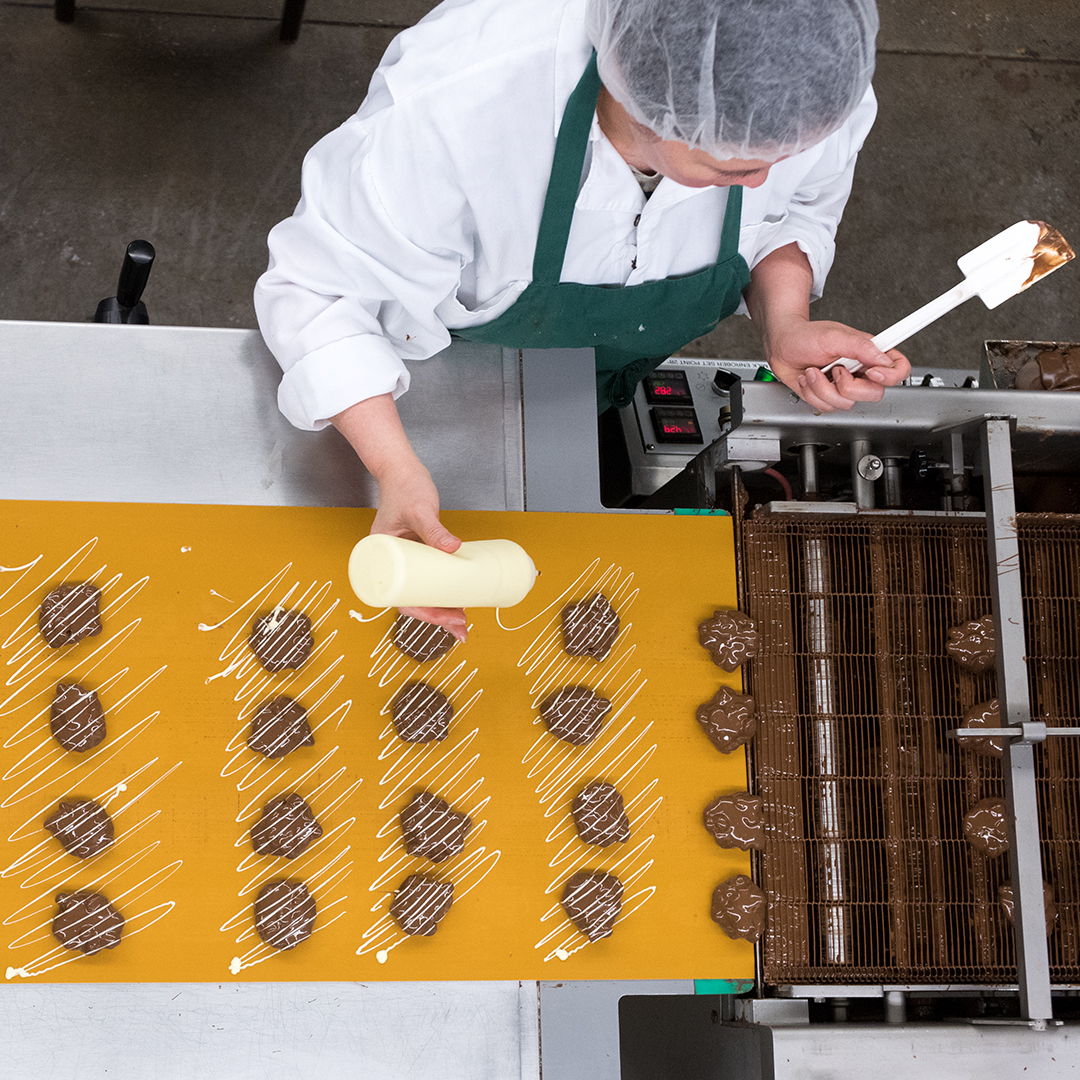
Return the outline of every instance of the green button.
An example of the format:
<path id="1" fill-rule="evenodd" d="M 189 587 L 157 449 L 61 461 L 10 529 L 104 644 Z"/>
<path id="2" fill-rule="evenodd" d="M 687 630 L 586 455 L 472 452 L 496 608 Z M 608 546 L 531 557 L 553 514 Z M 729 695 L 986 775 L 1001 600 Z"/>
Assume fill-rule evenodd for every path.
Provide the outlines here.
<path id="1" fill-rule="evenodd" d="M 773 382 L 777 381 L 776 377 L 768 367 L 760 366 L 757 371 L 753 381 L 769 382 Z"/>

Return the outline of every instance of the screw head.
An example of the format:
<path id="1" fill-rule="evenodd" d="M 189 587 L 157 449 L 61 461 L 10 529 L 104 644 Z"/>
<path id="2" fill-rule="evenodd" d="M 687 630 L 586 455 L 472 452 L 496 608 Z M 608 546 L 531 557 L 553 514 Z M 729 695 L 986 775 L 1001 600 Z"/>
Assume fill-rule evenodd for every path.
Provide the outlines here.
<path id="1" fill-rule="evenodd" d="M 880 458 L 875 455 L 866 455 L 858 461 L 857 470 L 859 474 L 863 479 L 870 480 L 878 480 L 883 474 L 884 468 L 883 463 Z"/>

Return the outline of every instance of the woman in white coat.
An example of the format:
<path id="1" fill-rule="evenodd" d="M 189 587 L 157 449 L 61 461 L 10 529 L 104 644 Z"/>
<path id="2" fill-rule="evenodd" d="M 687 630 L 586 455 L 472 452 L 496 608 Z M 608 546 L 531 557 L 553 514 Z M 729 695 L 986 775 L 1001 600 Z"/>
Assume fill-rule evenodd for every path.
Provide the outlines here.
<path id="1" fill-rule="evenodd" d="M 515 347 L 595 347 L 599 408 L 627 403 L 638 380 L 669 354 L 739 311 L 758 324 L 772 372 L 822 412 L 876 399 L 911 371 L 900 352 L 881 353 L 862 330 L 808 318 L 833 259 L 833 237 L 850 189 L 855 159 L 877 111 L 870 85 L 877 21 L 873 0 L 448 0 L 390 44 L 358 113 L 318 143 L 304 161 L 301 203 L 269 236 L 270 264 L 255 290 L 261 331 L 284 370 L 278 405 L 301 428 L 339 427 L 381 486 L 374 531 L 409 536 L 452 552 L 460 543 L 438 521 L 438 493 L 400 424 L 394 402 L 409 386 L 408 360 L 431 357 L 455 335 Z M 428 609 L 416 613 L 464 636 L 463 613 Z M 842 355 L 861 361 L 863 373 L 818 370 Z"/>

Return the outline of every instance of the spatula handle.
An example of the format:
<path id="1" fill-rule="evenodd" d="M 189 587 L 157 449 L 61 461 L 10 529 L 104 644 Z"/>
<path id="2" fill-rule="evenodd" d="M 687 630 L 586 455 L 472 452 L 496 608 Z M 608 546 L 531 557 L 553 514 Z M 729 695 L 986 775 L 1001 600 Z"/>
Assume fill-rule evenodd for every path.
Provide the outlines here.
<path id="1" fill-rule="evenodd" d="M 888 352 L 954 308 L 977 294 L 978 283 L 967 280 L 926 304 L 873 337 L 873 344 L 883 352 Z M 841 358 L 821 369 L 824 373 L 841 364 L 855 374 L 863 369 L 861 362 L 848 358 Z"/>

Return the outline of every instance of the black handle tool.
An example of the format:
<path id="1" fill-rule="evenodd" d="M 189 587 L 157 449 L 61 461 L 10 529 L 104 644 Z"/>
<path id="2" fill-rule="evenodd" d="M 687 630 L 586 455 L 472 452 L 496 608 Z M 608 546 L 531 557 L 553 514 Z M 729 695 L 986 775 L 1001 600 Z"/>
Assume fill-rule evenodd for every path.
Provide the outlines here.
<path id="1" fill-rule="evenodd" d="M 152 245 L 145 240 L 133 240 L 127 246 L 119 278 L 116 296 L 104 299 L 98 304 L 94 318 L 94 322 L 125 324 L 150 324 L 146 307 L 140 298 L 147 283 L 156 252 Z"/>

